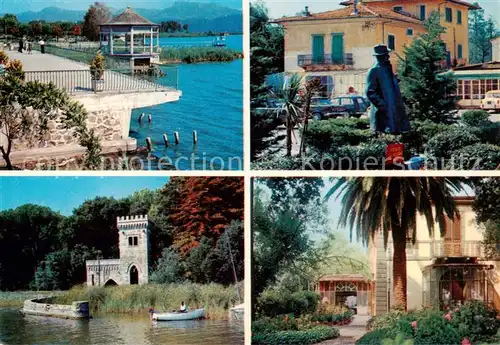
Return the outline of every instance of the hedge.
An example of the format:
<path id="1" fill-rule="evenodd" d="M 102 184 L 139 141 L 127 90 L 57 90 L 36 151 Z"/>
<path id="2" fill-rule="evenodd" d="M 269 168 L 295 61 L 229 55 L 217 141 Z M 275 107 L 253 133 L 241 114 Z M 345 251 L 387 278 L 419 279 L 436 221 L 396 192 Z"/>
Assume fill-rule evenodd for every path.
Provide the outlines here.
<path id="1" fill-rule="evenodd" d="M 327 340 L 337 338 L 340 334 L 338 330 L 334 328 L 326 326 L 317 326 L 307 330 L 295 331 L 284 331 L 264 333 L 254 333 L 252 336 L 252 345 L 306 345 L 315 344 Z"/>

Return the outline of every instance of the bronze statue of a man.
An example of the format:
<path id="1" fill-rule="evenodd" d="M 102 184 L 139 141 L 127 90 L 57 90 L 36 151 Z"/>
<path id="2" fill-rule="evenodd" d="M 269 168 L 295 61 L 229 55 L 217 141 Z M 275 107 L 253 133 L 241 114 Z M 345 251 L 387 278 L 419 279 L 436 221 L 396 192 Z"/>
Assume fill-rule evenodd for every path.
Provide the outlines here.
<path id="1" fill-rule="evenodd" d="M 372 105 L 370 112 L 370 125 L 372 130 L 378 133 L 399 134 L 410 130 L 410 125 L 399 87 L 399 82 L 393 72 L 391 62 L 390 64 L 389 50 L 386 45 L 380 45 L 374 46 L 374 55 L 377 61 L 368 72 L 366 94 Z"/>

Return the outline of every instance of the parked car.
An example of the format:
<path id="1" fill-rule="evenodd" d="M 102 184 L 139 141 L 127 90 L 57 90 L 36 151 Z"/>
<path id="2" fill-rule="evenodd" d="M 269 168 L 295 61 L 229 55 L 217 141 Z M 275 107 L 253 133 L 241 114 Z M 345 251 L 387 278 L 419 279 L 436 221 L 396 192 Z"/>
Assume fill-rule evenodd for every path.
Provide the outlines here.
<path id="1" fill-rule="evenodd" d="M 482 100 L 481 101 L 481 106 L 480 104 L 481 109 L 485 110 L 489 110 L 500 111 L 500 90 L 493 90 L 487 92 L 484 99 Z"/>
<path id="2" fill-rule="evenodd" d="M 311 101 L 311 106 L 310 111 L 312 115 L 316 120 L 320 120 L 328 118 L 349 117 L 349 113 L 346 107 L 335 105 L 329 98 L 314 99 L 314 97 Z"/>
<path id="3" fill-rule="evenodd" d="M 340 106 L 346 108 L 350 116 L 359 118 L 360 116 L 365 114 L 370 106 L 369 100 L 365 97 L 358 95 L 344 95 L 342 96 L 337 96 L 332 99 L 332 103 L 337 106 Z"/>
<path id="4" fill-rule="evenodd" d="M 284 122 L 286 119 L 286 112 L 283 106 L 283 102 L 278 99 L 272 98 L 268 98 L 266 99 L 261 99 L 252 101 L 251 108 L 259 114 L 267 114 L 275 116 L 279 121 Z"/>

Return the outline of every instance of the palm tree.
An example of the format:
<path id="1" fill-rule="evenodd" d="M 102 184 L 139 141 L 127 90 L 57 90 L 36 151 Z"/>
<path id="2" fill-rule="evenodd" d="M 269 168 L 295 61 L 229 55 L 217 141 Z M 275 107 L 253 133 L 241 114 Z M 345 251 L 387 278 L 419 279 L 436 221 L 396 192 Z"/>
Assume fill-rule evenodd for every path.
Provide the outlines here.
<path id="1" fill-rule="evenodd" d="M 300 107 L 297 102 L 299 91 L 302 86 L 302 77 L 297 74 L 292 74 L 287 80 L 285 77 L 281 83 L 281 88 L 275 92 L 272 89 L 270 92 L 272 97 L 277 99 L 280 101 L 281 105 L 277 112 L 277 115 L 284 113 L 286 117 L 286 128 L 287 132 L 286 137 L 286 156 L 291 156 L 292 146 L 292 141 L 293 129 L 298 122 L 300 111 Z"/>
<path id="2" fill-rule="evenodd" d="M 383 234 L 384 245 L 387 249 L 388 236 L 392 234 L 393 248 L 393 289 L 396 305 L 407 308 L 407 281 L 406 246 L 407 238 L 411 237 L 414 243 L 416 239 L 416 225 L 417 213 L 425 217 L 429 233 L 433 237 L 436 222 L 438 224 L 442 236 L 444 236 L 447 218 L 452 219 L 459 217 L 454 198 L 454 193 L 464 190 L 465 178 L 421 177 L 352 177 L 350 178 L 340 178 L 328 192 L 325 198 L 328 199 L 335 194 L 337 199 L 341 197 L 342 205 L 339 226 L 350 227 L 351 235 L 355 232 L 357 239 L 362 241 L 365 246 L 381 230 Z"/>

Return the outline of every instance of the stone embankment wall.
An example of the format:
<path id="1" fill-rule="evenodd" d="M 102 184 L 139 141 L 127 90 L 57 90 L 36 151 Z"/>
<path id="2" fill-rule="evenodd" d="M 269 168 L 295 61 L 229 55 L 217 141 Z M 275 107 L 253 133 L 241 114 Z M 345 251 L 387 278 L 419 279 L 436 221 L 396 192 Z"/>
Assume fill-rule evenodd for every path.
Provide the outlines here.
<path id="1" fill-rule="evenodd" d="M 74 301 L 71 305 L 67 305 L 51 304 L 51 298 L 43 298 L 39 299 L 31 299 L 24 302 L 23 312 L 24 314 L 54 317 L 69 319 L 82 319 L 89 318 L 89 303 L 86 301 Z"/>

